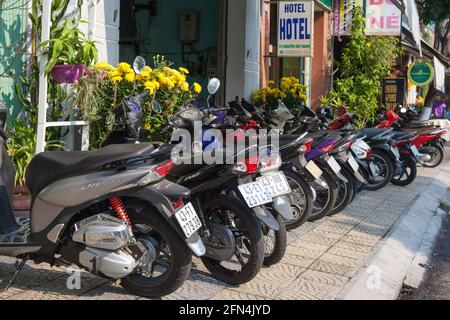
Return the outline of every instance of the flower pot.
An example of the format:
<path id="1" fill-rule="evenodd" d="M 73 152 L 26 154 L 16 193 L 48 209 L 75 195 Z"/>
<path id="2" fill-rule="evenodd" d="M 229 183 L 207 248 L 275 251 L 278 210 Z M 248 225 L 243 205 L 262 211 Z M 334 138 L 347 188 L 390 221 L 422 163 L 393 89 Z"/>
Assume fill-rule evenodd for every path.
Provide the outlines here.
<path id="1" fill-rule="evenodd" d="M 27 188 L 23 186 L 16 186 L 14 193 L 13 198 L 12 208 L 14 212 L 20 212 L 29 211 L 30 209 L 30 197 L 29 192 Z"/>
<path id="2" fill-rule="evenodd" d="M 75 65 L 62 64 L 59 64 L 54 66 L 51 72 L 51 75 L 54 80 L 59 83 L 73 83 L 77 82 L 80 77 L 84 74 L 85 69 L 85 65 L 81 64 Z"/>

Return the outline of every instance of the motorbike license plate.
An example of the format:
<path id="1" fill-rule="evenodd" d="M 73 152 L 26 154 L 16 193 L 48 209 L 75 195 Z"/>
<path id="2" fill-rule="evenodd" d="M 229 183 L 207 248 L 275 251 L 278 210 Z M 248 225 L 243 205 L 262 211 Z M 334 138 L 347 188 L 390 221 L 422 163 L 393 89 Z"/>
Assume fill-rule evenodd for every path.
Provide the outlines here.
<path id="1" fill-rule="evenodd" d="M 395 156 L 398 160 L 400 158 L 400 154 L 397 148 L 392 146 L 390 148 L 392 152 Z"/>
<path id="2" fill-rule="evenodd" d="M 183 231 L 186 237 L 188 238 L 194 234 L 197 230 L 201 228 L 202 224 L 192 204 L 188 203 L 176 212 L 175 216 Z"/>
<path id="3" fill-rule="evenodd" d="M 334 173 L 339 173 L 341 170 L 341 168 L 337 161 L 332 157 L 330 155 L 330 157 L 327 161 L 327 163 Z"/>
<path id="4" fill-rule="evenodd" d="M 316 179 L 317 179 L 321 176 L 323 172 L 322 171 L 313 161 L 309 161 L 305 167 L 310 174 Z"/>
<path id="5" fill-rule="evenodd" d="M 265 187 L 261 181 L 252 182 L 244 184 L 237 186 L 248 206 L 251 208 L 272 202 L 272 197 Z"/>
<path id="6" fill-rule="evenodd" d="M 415 145 L 411 145 L 411 148 L 410 148 L 414 156 L 418 158 L 420 156 L 420 152 L 419 151 Z"/>
<path id="7" fill-rule="evenodd" d="M 279 172 L 274 174 L 260 177 L 256 179 L 258 181 L 262 183 L 271 196 L 273 198 L 290 193 L 291 189 L 287 180 L 283 172 Z"/>
<path id="8" fill-rule="evenodd" d="M 349 153 L 348 156 L 348 160 L 347 160 L 349 164 L 354 171 L 355 172 L 357 172 L 359 168 L 359 165 L 351 153 Z"/>

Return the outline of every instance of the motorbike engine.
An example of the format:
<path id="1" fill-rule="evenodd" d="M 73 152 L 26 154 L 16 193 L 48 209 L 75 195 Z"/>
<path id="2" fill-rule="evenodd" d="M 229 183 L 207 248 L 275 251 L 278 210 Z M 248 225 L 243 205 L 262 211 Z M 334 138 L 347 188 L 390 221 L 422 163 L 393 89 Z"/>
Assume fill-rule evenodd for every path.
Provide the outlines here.
<path id="1" fill-rule="evenodd" d="M 70 261 L 75 262 L 89 270 L 90 272 L 114 279 L 119 279 L 127 276 L 133 272 L 136 268 L 148 269 L 156 258 L 157 251 L 152 242 L 144 239 L 136 241 L 128 224 L 124 221 L 106 214 L 99 214 L 85 219 L 75 224 L 72 239 L 76 244 L 71 248 L 63 250 L 62 254 L 67 256 L 67 251 L 72 251 L 69 255 L 73 257 Z"/>

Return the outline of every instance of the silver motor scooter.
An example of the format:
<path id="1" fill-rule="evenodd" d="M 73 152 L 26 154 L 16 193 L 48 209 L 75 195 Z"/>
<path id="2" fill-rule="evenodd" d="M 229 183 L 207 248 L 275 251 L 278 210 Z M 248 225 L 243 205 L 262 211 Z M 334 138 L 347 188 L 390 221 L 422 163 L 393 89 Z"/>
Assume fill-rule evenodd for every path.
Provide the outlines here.
<path id="1" fill-rule="evenodd" d="M 180 287 L 190 272 L 192 255 L 202 256 L 206 250 L 197 232 L 202 224 L 190 203 L 180 206 L 190 195 L 190 190 L 165 180 L 165 176 L 173 165 L 171 161 L 160 162 L 148 160 L 164 146 L 156 147 L 151 144 L 112 145 L 95 151 L 49 151 L 38 154 L 31 162 L 27 171 L 26 178 L 31 197 L 30 219 L 15 219 L 11 206 L 13 193 L 15 169 L 6 149 L 7 136 L 5 132 L 7 107 L 0 103 L 0 255 L 21 259 L 16 271 L 4 290 L 9 288 L 27 260 L 54 265 L 76 265 L 96 275 L 119 282 L 126 289 L 135 294 L 153 298 L 169 294 Z"/>

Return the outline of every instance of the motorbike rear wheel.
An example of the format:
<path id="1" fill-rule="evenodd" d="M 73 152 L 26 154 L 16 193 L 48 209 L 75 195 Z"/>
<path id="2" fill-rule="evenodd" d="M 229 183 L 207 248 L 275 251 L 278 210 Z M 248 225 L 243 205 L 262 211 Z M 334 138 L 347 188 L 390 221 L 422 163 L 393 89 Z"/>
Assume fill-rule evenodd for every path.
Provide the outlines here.
<path id="1" fill-rule="evenodd" d="M 403 163 L 402 173 L 398 175 L 393 177 L 391 181 L 392 184 L 398 186 L 406 186 L 412 183 L 415 179 L 417 175 L 417 171 L 416 162 L 409 157 L 405 157 L 401 159 Z"/>
<path id="2" fill-rule="evenodd" d="M 430 168 L 434 168 L 440 165 L 442 162 L 444 158 L 444 151 L 440 145 L 436 144 L 431 144 L 433 145 L 427 145 L 429 146 L 419 148 L 419 152 L 422 153 L 430 155 L 431 159 L 428 161 L 423 161 L 423 166 L 426 167 Z"/>
<path id="3" fill-rule="evenodd" d="M 211 222 L 223 224 L 231 230 L 234 236 L 236 244 L 235 253 L 231 259 L 224 261 L 220 261 L 204 256 L 201 257 L 202 262 L 214 278 L 232 285 L 239 285 L 247 282 L 251 280 L 259 273 L 264 261 L 264 239 L 261 226 L 259 222 L 251 210 L 238 199 L 230 196 L 222 195 L 216 195 L 205 203 L 203 207 L 205 218 Z"/>
<path id="4" fill-rule="evenodd" d="M 191 250 L 178 234 L 161 215 L 156 209 L 149 207 L 140 214 L 129 212 L 133 225 L 133 232 L 138 240 L 139 236 L 150 237 L 158 242 L 158 255 L 152 267 L 151 273 L 138 270 L 121 280 L 122 287 L 134 294 L 149 298 L 158 298 L 169 294 L 180 288 L 190 273 L 192 261 L 192 255 Z"/>

